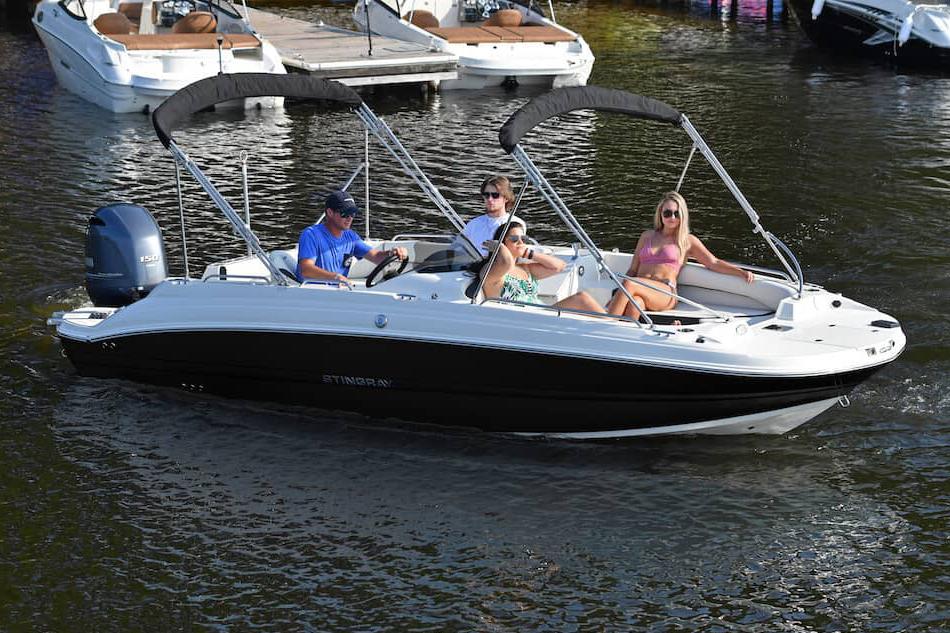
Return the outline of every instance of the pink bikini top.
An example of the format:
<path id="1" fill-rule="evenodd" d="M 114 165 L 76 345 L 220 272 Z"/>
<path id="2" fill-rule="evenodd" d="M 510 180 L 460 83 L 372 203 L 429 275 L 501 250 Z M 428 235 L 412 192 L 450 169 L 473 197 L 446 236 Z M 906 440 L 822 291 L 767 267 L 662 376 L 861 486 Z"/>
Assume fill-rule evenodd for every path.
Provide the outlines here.
<path id="1" fill-rule="evenodd" d="M 659 249 L 655 254 L 652 251 L 652 238 L 648 237 L 645 245 L 639 252 L 640 263 L 653 265 L 662 264 L 675 265 L 678 269 L 681 265 L 680 250 L 677 244 L 668 244 Z"/>

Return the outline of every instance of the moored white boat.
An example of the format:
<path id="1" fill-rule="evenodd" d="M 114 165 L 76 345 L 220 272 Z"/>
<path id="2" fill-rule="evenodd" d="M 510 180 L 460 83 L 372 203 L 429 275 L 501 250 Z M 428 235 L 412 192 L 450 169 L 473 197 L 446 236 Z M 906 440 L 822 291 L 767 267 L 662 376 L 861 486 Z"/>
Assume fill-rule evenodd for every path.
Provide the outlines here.
<path id="1" fill-rule="evenodd" d="M 105 0 L 41 0 L 36 6 L 32 21 L 46 50 L 59 83 L 68 90 L 105 109 L 115 112 L 148 112 L 178 90 L 196 81 L 220 73 L 263 72 L 281 74 L 286 73 L 277 50 L 253 30 L 237 9 L 226 0 L 168 0 L 164 2 Z M 280 98 L 254 98 L 238 105 L 279 106 Z"/>
<path id="2" fill-rule="evenodd" d="M 157 133 L 181 167 L 193 174 L 250 249 L 251 255 L 210 264 L 199 278 L 184 277 L 168 277 L 160 230 L 144 209 L 123 204 L 100 209 L 90 221 L 87 243 L 87 286 L 96 305 L 51 318 L 68 358 L 82 375 L 128 379 L 235 397 L 280 401 L 432 423 L 514 433 L 593 438 L 685 433 L 785 433 L 842 401 L 855 386 L 898 357 L 907 341 L 896 319 L 806 281 L 792 253 L 761 225 L 760 219 L 686 117 L 665 104 L 625 92 L 594 87 L 558 90 L 533 100 L 509 119 L 499 135 L 503 147 L 526 172 L 526 186 L 536 187 L 577 240 L 571 247 L 540 247 L 566 263 L 564 270 L 540 282 L 541 305 L 485 298 L 470 265 L 481 260 L 474 248 L 456 237 L 463 223 L 384 123 L 347 87 L 308 76 L 220 76 L 199 82 L 168 101 L 152 115 Z M 191 112 L 205 109 L 216 101 L 269 93 L 344 103 L 402 167 L 454 229 L 445 235 L 405 235 L 370 242 L 378 248 L 406 247 L 412 265 L 404 271 L 360 261 L 349 271 L 354 287 L 296 281 L 294 248 L 265 251 L 247 224 L 178 145 L 172 135 Z M 545 120 L 576 110 L 608 111 L 680 127 L 721 178 L 785 268 L 781 271 L 756 268 L 753 284 L 688 263 L 678 277 L 678 310 L 643 314 L 641 321 L 554 307 L 555 302 L 582 289 L 605 303 L 629 266 L 631 253 L 601 251 L 524 151 L 520 139 Z"/>
<path id="3" fill-rule="evenodd" d="M 365 31 L 425 45 L 437 50 L 453 53 L 459 57 L 458 79 L 440 82 L 440 89 L 476 89 L 504 85 L 534 85 L 550 87 L 586 86 L 595 58 L 582 36 L 545 17 L 535 2 L 522 4 L 514 0 L 414 0 L 358 0 L 353 11 L 353 20 Z"/>
<path id="4" fill-rule="evenodd" d="M 818 45 L 863 56 L 881 58 L 900 65 L 940 68 L 950 68 L 950 8 L 945 4 L 932 4 L 913 2 L 906 0 L 790 0 L 789 5 L 800 27 Z"/>

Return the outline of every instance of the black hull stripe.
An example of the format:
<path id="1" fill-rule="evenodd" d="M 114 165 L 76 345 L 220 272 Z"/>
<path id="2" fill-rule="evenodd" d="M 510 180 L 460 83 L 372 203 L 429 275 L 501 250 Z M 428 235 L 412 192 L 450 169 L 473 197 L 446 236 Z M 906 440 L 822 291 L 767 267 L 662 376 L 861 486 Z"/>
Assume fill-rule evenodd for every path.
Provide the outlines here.
<path id="1" fill-rule="evenodd" d="M 182 332 L 120 338 L 90 344 L 63 338 L 65 352 L 81 374 L 170 386 L 237 398 L 310 405 L 326 410 L 349 410 L 377 417 L 393 417 L 450 426 L 467 426 L 493 431 L 537 433 L 593 432 L 671 426 L 765 412 L 842 396 L 876 371 L 877 367 L 836 375 L 784 378 L 751 376 L 743 377 L 515 351 L 420 342 L 323 335 L 246 332 Z"/>

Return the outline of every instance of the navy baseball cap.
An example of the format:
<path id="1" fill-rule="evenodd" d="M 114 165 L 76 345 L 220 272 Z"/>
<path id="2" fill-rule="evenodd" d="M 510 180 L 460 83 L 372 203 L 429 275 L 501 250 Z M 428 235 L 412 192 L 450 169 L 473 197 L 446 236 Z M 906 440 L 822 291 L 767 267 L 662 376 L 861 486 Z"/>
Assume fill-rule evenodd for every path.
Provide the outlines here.
<path id="1" fill-rule="evenodd" d="M 358 208 L 353 198 L 345 192 L 340 190 L 335 190 L 326 198 L 326 208 L 331 209 L 345 216 L 355 216 L 358 212 Z"/>

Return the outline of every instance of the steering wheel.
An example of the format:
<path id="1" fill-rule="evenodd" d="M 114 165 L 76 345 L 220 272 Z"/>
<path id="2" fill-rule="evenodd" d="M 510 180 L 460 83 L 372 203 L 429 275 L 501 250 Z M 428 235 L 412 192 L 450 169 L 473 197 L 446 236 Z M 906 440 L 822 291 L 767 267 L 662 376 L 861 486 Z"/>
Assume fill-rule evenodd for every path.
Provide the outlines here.
<path id="1" fill-rule="evenodd" d="M 165 0 L 161 6 L 163 11 L 170 13 L 175 13 L 180 16 L 183 16 L 190 12 L 198 10 L 197 0 Z"/>
<path id="2" fill-rule="evenodd" d="M 160 6 L 159 16 L 161 26 L 166 27 L 171 27 L 181 18 L 198 9 L 196 0 L 164 0 Z"/>
<path id="3" fill-rule="evenodd" d="M 402 273 L 405 269 L 409 262 L 408 258 L 400 260 L 397 254 L 393 253 L 384 258 L 369 274 L 366 278 L 365 283 L 366 288 L 370 288 L 380 282 L 394 278 Z M 399 267 L 391 266 L 395 261 L 400 261 Z"/>

